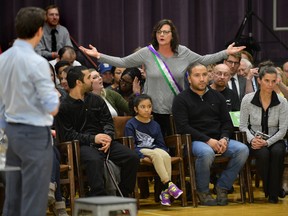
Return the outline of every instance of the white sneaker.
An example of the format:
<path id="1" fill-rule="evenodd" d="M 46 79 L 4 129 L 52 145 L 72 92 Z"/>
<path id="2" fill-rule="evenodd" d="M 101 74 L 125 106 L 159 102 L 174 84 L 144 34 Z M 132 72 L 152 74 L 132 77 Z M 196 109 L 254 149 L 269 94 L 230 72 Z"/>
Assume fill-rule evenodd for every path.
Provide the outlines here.
<path id="1" fill-rule="evenodd" d="M 50 206 L 54 204 L 56 200 L 55 199 L 55 195 L 56 185 L 55 183 L 51 183 L 51 181 L 49 185 L 48 200 L 48 206 Z"/>
<path id="2" fill-rule="evenodd" d="M 66 205 L 64 201 L 58 201 L 60 202 L 55 202 L 54 206 L 53 207 L 53 212 L 55 216 L 69 216 L 66 211 Z"/>

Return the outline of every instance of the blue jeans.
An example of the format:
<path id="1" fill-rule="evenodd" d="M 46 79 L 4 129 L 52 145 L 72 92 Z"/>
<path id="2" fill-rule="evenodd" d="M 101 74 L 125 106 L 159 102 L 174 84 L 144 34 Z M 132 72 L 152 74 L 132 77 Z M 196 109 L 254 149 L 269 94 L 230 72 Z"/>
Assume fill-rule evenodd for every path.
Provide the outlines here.
<path id="1" fill-rule="evenodd" d="M 245 163 L 247 159 L 249 154 L 249 150 L 247 146 L 242 143 L 235 140 L 230 140 L 228 146 L 227 150 L 223 153 L 223 157 L 229 157 L 230 159 L 226 169 L 222 172 L 220 177 L 217 182 L 217 186 L 223 189 L 229 190 L 232 186 L 239 172 Z M 203 142 L 199 141 L 192 141 L 192 152 L 196 159 L 195 165 L 197 192 L 209 192 L 210 172 L 211 167 L 215 157 L 215 153 L 213 149 L 207 144 Z"/>
<path id="2" fill-rule="evenodd" d="M 53 149 L 53 158 L 52 171 L 51 178 L 50 182 L 52 183 L 56 183 L 55 198 L 55 199 L 57 202 L 62 201 L 62 195 L 60 185 L 60 153 L 56 146 L 54 144 Z"/>

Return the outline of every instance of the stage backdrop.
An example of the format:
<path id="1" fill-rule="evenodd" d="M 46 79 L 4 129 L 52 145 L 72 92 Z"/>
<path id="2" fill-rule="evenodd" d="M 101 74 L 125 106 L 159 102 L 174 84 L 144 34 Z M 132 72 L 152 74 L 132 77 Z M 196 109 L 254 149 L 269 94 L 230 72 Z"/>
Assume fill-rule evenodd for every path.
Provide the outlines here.
<path id="1" fill-rule="evenodd" d="M 21 7 L 30 6 L 36 6 L 44 8 L 50 4 L 57 4 L 60 8 L 60 16 L 61 24 L 67 27 L 72 37 L 80 44 L 86 46 L 90 43 L 97 47 L 100 52 L 116 56 L 124 56 L 130 54 L 136 48 L 140 46 L 145 46 L 150 43 L 152 29 L 155 23 L 164 18 L 171 19 L 177 27 L 180 38 L 180 43 L 188 47 L 192 50 L 200 54 L 206 54 L 215 52 L 224 49 L 227 43 L 235 38 L 236 33 L 237 33 L 247 11 L 248 1 L 244 0 L 53 0 L 0 0 L 0 6 L 1 10 L 0 17 L 0 43 L 4 51 L 9 45 L 9 43 L 15 38 L 14 19 L 17 12 Z M 252 12 L 256 14 L 261 20 L 257 20 L 256 16 L 251 16 L 253 39 L 260 45 L 261 51 L 256 53 L 255 57 L 257 61 L 271 59 L 279 64 L 288 59 L 288 51 L 269 31 L 270 28 L 284 45 L 288 46 L 288 31 L 273 31 L 273 1 L 252 0 Z M 277 18 L 279 25 L 286 25 L 287 15 L 283 9 L 288 8 L 288 1 L 282 0 L 277 0 L 277 8 L 279 11 Z M 248 35 L 248 20 L 243 31 L 243 35 Z"/>

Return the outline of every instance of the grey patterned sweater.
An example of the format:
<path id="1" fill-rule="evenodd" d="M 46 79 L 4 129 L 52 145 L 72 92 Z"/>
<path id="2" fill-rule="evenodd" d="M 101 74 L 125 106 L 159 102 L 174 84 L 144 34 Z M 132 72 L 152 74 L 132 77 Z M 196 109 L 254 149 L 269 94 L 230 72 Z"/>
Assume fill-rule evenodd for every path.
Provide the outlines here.
<path id="1" fill-rule="evenodd" d="M 259 98 L 259 90 L 256 92 L 250 93 L 244 96 L 241 104 L 240 113 L 240 131 L 245 131 L 247 134 L 247 141 L 250 143 L 254 137 L 254 132 L 258 131 L 262 131 L 262 107 Z M 280 96 L 273 92 L 272 97 L 271 103 L 269 107 L 268 114 L 268 133 L 271 137 L 267 141 L 268 147 L 272 145 L 285 136 L 287 130 L 288 120 L 288 107 L 286 99 Z M 248 128 L 250 125 L 250 129 Z"/>

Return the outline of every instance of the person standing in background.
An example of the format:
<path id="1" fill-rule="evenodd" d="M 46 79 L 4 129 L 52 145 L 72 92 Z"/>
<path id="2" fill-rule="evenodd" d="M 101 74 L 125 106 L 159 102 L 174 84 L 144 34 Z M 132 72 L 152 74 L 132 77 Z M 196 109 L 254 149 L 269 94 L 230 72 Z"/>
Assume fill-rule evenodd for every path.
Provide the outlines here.
<path id="1" fill-rule="evenodd" d="M 18 166 L 22 171 L 6 172 L 6 195 L 3 213 L 4 216 L 27 216 L 42 216 L 46 215 L 49 185 L 51 175 L 52 161 L 52 150 L 50 125 L 52 125 L 53 117 L 58 113 L 59 99 L 54 84 L 51 79 L 48 62 L 34 51 L 34 49 L 41 39 L 43 32 L 43 26 L 45 22 L 45 12 L 43 9 L 34 7 L 21 8 L 17 15 L 15 21 L 16 32 L 18 37 L 13 46 L 0 56 L 0 73 L 1 77 L 0 84 L 0 128 L 5 130 L 9 141 L 6 158 L 6 166 Z"/>
<path id="2" fill-rule="evenodd" d="M 52 60 L 58 57 L 58 52 L 61 48 L 65 46 L 69 46 L 73 47 L 68 30 L 63 26 L 59 24 L 59 17 L 60 19 L 59 11 L 59 7 L 55 5 L 50 5 L 45 9 L 46 11 L 46 22 L 43 28 L 43 36 L 40 42 L 36 48 L 35 47 L 36 52 L 48 60 Z"/>

